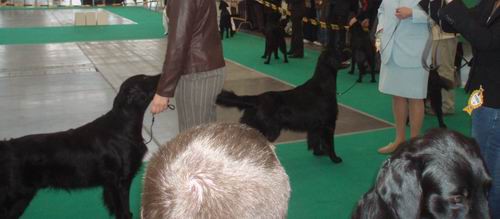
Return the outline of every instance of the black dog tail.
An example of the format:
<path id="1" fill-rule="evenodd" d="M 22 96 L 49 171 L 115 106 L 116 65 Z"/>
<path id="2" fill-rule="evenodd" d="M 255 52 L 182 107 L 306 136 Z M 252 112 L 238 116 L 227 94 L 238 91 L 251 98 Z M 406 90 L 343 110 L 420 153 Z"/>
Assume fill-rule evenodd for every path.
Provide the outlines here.
<path id="1" fill-rule="evenodd" d="M 257 97 L 255 96 L 239 96 L 234 93 L 234 92 L 230 91 L 222 90 L 222 92 L 218 95 L 216 100 L 216 104 L 227 107 L 236 107 L 241 110 L 244 109 L 250 108 L 254 108 L 257 104 Z"/>

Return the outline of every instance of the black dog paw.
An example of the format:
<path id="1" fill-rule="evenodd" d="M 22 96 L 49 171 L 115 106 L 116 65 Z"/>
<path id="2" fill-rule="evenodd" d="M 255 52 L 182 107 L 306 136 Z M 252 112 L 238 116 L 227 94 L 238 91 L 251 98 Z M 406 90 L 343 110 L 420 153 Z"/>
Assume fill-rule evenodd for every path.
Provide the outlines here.
<path id="1" fill-rule="evenodd" d="M 362 81 L 363 80 L 359 79 L 355 82 L 360 83 L 362 83 Z"/>
<path id="2" fill-rule="evenodd" d="M 330 156 L 331 161 L 334 163 L 341 163 L 342 161 L 342 159 L 340 157 L 336 156 Z"/>
<path id="3" fill-rule="evenodd" d="M 288 60 L 285 60 L 284 63 L 288 63 Z"/>
<path id="4" fill-rule="evenodd" d="M 266 62 L 268 61 L 264 62 L 264 64 L 269 64 L 271 62 Z"/>
<path id="5" fill-rule="evenodd" d="M 313 151 L 313 155 L 316 156 L 322 156 L 326 154 L 322 151 Z"/>
<path id="6" fill-rule="evenodd" d="M 354 72 L 353 71 L 349 71 L 348 74 L 354 74 Z"/>
<path id="7" fill-rule="evenodd" d="M 378 82 L 374 79 L 373 79 L 369 82 L 373 83 Z"/>

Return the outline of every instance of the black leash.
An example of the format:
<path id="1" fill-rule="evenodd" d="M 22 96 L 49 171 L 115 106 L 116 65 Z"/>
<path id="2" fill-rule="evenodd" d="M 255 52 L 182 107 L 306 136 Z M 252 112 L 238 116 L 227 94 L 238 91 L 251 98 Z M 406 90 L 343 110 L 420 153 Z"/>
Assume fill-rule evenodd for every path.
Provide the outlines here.
<path id="1" fill-rule="evenodd" d="M 153 138 L 153 127 L 155 119 L 155 114 L 153 114 L 150 128 L 150 139 L 144 143 L 147 144 L 151 142 Z M 167 108 L 171 110 L 175 110 L 175 106 L 171 104 L 169 104 L 168 103 Z"/>
<path id="2" fill-rule="evenodd" d="M 345 94 L 354 87 L 357 86 L 355 85 L 359 83 L 356 81 L 349 87 L 349 88 L 344 91 L 339 93 L 340 92 L 335 93 L 338 95 L 336 96 L 341 96 Z"/>

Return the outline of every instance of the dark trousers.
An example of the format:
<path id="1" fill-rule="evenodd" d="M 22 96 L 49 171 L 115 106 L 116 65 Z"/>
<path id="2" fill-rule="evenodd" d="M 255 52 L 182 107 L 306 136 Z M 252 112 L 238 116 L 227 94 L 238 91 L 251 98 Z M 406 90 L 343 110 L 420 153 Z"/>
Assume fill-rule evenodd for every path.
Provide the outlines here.
<path id="1" fill-rule="evenodd" d="M 292 5 L 291 16 L 292 28 L 291 47 L 289 53 L 298 56 L 303 56 L 304 52 L 304 46 L 303 41 L 304 37 L 303 32 L 303 23 L 302 18 L 304 17 L 305 5 L 304 1 L 301 1 L 301 3 Z"/>

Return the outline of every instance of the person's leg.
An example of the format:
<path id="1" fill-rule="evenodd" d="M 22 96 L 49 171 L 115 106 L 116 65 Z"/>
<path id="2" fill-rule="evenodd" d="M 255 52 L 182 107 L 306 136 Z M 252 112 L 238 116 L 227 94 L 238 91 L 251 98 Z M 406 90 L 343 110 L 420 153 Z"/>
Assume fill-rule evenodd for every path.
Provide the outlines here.
<path id="1" fill-rule="evenodd" d="M 448 39 L 439 40 L 438 48 L 437 52 L 439 67 L 438 71 L 439 75 L 451 81 L 455 84 L 455 55 L 458 41 L 457 37 Z M 442 98 L 443 102 L 442 109 L 444 114 L 450 114 L 454 113 L 455 109 L 455 93 L 454 89 L 447 91 L 442 89 Z"/>
<path id="2" fill-rule="evenodd" d="M 401 97 L 397 96 L 393 96 L 393 102 L 392 106 L 395 123 L 395 138 L 393 142 L 386 146 L 378 149 L 379 153 L 391 153 L 396 150 L 399 144 L 405 141 L 406 131 L 406 123 L 408 116 L 408 99 Z"/>
<path id="3" fill-rule="evenodd" d="M 493 180 L 492 186 L 489 192 L 489 205 L 492 216 L 493 219 L 500 218 L 500 109 L 496 109 L 485 107 L 481 107 L 473 111 L 472 116 L 472 136 L 478 143 L 486 166 Z"/>
<path id="4" fill-rule="evenodd" d="M 181 132 L 197 125 L 216 121 L 216 106 L 215 101 L 217 96 L 223 88 L 224 78 L 223 67 L 212 71 L 190 74 L 182 76 L 177 87 L 175 96 L 178 114 L 179 128 L 179 132 Z"/>
<path id="5" fill-rule="evenodd" d="M 409 110 L 410 130 L 410 137 L 412 138 L 417 137 L 420 133 L 424 117 L 424 103 L 423 99 L 409 99 Z"/>

